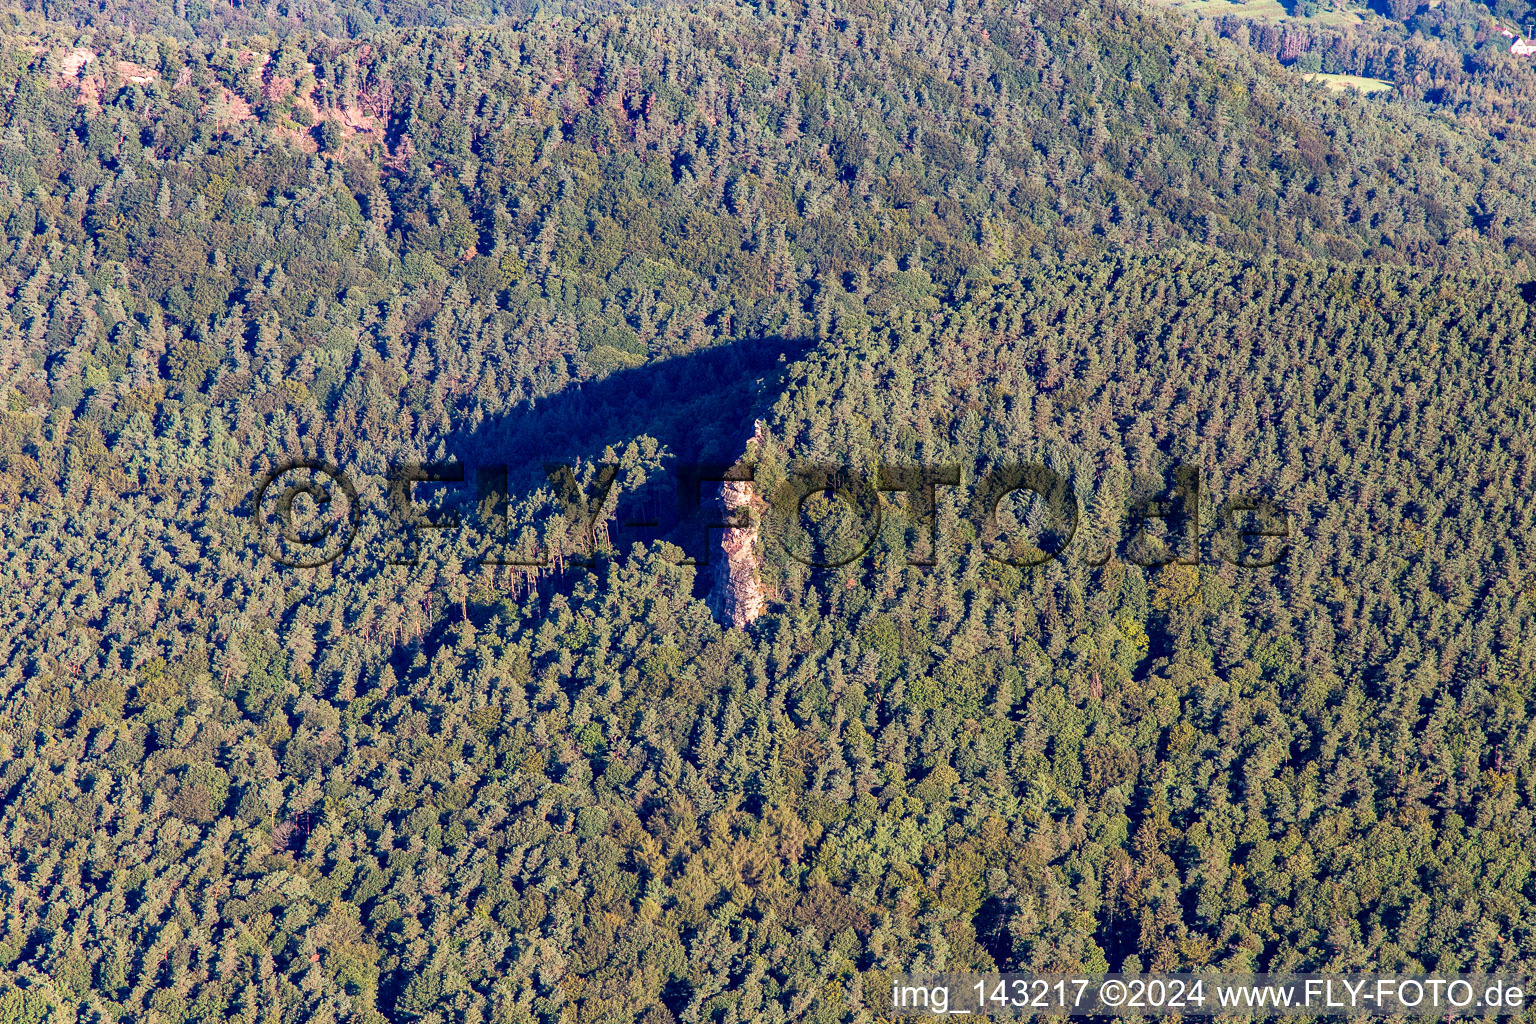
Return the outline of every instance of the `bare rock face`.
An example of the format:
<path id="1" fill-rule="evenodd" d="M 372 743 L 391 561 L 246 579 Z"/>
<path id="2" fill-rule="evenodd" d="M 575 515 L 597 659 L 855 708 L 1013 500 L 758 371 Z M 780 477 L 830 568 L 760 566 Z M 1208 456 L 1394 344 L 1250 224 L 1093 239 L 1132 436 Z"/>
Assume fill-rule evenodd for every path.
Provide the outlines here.
<path id="1" fill-rule="evenodd" d="M 710 592 L 710 606 L 717 620 L 734 628 L 743 628 L 761 615 L 767 604 L 759 576 L 759 560 L 757 552 L 762 506 L 751 481 L 724 481 L 720 489 L 720 502 L 727 522 L 740 524 L 724 529 L 721 539 L 721 557 L 714 561 L 714 577 Z M 762 442 L 763 424 L 758 420 L 751 441 Z"/>
<path id="2" fill-rule="evenodd" d="M 728 481 L 721 485 L 721 502 L 729 521 L 740 522 L 745 525 L 727 527 L 721 535 L 721 557 L 715 563 L 715 577 L 711 588 L 710 601 L 716 619 L 739 630 L 754 621 L 765 609 L 766 601 L 758 576 L 759 566 L 756 548 L 759 537 L 758 517 L 759 509 L 753 485 L 745 481 Z"/>

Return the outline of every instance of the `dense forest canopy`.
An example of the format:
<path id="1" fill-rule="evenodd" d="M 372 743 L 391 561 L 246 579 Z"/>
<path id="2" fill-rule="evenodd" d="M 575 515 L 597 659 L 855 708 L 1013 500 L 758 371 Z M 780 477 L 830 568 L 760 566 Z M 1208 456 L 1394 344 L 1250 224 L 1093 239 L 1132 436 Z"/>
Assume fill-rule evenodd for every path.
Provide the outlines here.
<path id="1" fill-rule="evenodd" d="M 1536 877 L 1532 871 L 1536 557 L 1529 549 L 1536 478 L 1536 163 L 1526 69 L 1445 57 L 1446 37 L 1415 37 L 1405 88 L 1378 100 L 1305 82 L 1254 24 L 1198 22 L 1130 0 L 880 4 L 846 0 L 684 6 L 238 5 L 29 5 L 5 15 L 0 43 L 0 898 L 0 1021 L 874 1021 L 890 975 L 910 970 L 1536 970 Z M 769 495 L 801 465 L 954 467 L 961 485 L 885 494 L 871 547 L 835 570 L 807 567 L 765 530 L 748 557 L 766 604 L 750 625 L 722 618 L 703 522 L 669 512 L 684 467 L 744 460 Z M 358 535 L 344 557 L 308 570 L 274 564 L 260 534 L 258 481 L 295 458 L 333 465 L 357 487 Z M 1082 513 L 1068 548 L 1041 567 L 1010 566 L 971 505 L 978 480 L 1026 462 L 1047 466 Z M 1228 500 L 1260 494 L 1284 511 L 1289 549 L 1276 566 L 1245 569 L 1219 557 Z M 1165 537 L 1179 562 L 1138 565 L 1133 508 L 1176 487 L 1180 466 L 1199 473 L 1200 511 Z M 416 483 L 413 502 L 461 512 L 459 529 L 409 532 L 391 515 L 390 468 L 459 460 L 464 484 Z M 1368 45 L 1319 34 L 1302 48 L 1342 72 L 1395 74 Z M 1018 493 L 1000 503 L 1005 533 L 1039 528 L 1041 505 Z M 544 567 L 487 561 L 496 546 L 549 557 Z M 834 502 L 811 506 L 809 529 L 845 528 Z"/>

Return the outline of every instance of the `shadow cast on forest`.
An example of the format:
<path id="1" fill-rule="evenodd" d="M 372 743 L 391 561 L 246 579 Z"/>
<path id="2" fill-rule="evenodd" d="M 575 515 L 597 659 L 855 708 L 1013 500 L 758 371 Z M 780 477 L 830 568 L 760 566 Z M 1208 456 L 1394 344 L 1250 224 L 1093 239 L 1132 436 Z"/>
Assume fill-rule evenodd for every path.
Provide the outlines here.
<path id="1" fill-rule="evenodd" d="M 476 494 L 477 481 L 505 467 L 505 493 L 510 508 L 551 483 L 547 467 L 603 458 L 605 448 L 621 454 L 637 437 L 651 437 L 668 457 L 666 473 L 654 474 L 636 493 L 620 492 L 618 509 L 611 524 L 610 544 L 615 552 L 626 552 L 634 542 L 669 541 L 683 548 L 688 559 L 709 563 L 709 527 L 721 518 L 710 499 L 710 485 L 690 482 L 685 467 L 734 465 L 742 458 L 757 419 L 765 416 L 779 395 L 783 373 L 814 346 L 815 340 L 772 336 L 745 339 L 632 368 L 578 384 L 475 425 L 450 431 L 442 440 L 446 455 L 464 469 L 463 495 Z M 708 574 L 701 572 L 694 588 L 701 598 L 708 587 Z M 545 585 L 561 590 L 569 582 L 550 576 Z"/>
<path id="2" fill-rule="evenodd" d="M 740 457 L 755 418 L 763 415 L 776 397 L 775 383 L 783 370 L 813 346 L 813 340 L 769 337 L 742 340 L 611 373 L 604 378 L 573 384 L 556 394 L 524 404 L 509 413 L 486 420 L 475 427 L 450 431 L 443 441 L 450 455 L 467 466 L 507 465 L 513 479 L 542 479 L 542 463 L 596 457 L 610 444 L 619 451 L 636 436 L 649 435 L 681 462 L 733 462 Z"/>

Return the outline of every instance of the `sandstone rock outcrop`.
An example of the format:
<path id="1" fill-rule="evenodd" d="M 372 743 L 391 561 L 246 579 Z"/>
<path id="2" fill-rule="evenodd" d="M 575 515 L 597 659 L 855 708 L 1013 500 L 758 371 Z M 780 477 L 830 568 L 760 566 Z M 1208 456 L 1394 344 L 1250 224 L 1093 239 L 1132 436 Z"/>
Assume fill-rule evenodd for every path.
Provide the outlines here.
<path id="1" fill-rule="evenodd" d="M 721 483 L 720 504 L 725 517 L 722 521 L 737 524 L 722 530 L 719 557 L 713 559 L 714 577 L 711 584 L 709 601 L 713 614 L 722 623 L 738 629 L 746 627 L 766 609 L 766 598 L 759 577 L 759 557 L 757 549 L 763 505 L 751 481 L 732 481 Z M 758 421 L 752 441 L 762 440 L 762 423 Z"/>

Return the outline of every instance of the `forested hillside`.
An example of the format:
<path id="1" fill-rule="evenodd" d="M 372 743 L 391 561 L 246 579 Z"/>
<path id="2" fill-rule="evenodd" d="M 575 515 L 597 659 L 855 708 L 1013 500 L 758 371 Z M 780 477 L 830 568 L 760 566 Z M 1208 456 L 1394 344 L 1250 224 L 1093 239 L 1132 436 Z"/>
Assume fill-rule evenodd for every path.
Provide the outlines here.
<path id="1" fill-rule="evenodd" d="M 1486 7 L 1471 0 L 1450 0 L 1427 8 L 1406 26 L 1379 19 L 1345 28 L 1312 20 L 1264 21 L 1244 16 L 1241 8 L 1212 19 L 1211 25 L 1220 35 L 1272 57 L 1301 76 L 1310 74 L 1362 76 L 1381 84 L 1380 102 L 1444 113 L 1466 124 L 1529 147 L 1536 127 L 1536 59 L 1510 51 L 1513 41 L 1531 20 L 1501 21 L 1492 17 Z"/>
<path id="2" fill-rule="evenodd" d="M 1536 403 L 1536 150 L 1520 132 L 1449 104 L 1383 103 L 1306 86 L 1264 52 L 1138 4 L 773 4 L 523 10 L 30 8 L 8 16 L 0 52 L 0 297 L 0 1021 L 872 1021 L 890 973 L 924 969 L 1536 970 L 1536 880 L 1532 868 L 1536 564 L 1529 549 Z M 931 558 L 908 496 L 889 494 L 869 553 L 834 570 L 809 569 L 765 534 L 757 552 L 767 611 L 744 629 L 716 621 L 697 520 L 636 530 L 621 509 L 666 506 L 684 464 L 745 457 L 768 496 L 800 460 L 958 466 L 962 485 L 938 487 Z M 319 569 L 275 565 L 252 509 L 261 476 L 295 458 L 329 462 L 355 482 L 363 512 L 351 550 Z M 978 481 L 1000 465 L 1047 464 L 1083 511 L 1060 559 L 1015 567 L 971 505 Z M 449 459 L 507 469 L 511 548 L 559 554 L 549 567 L 488 564 L 488 512 L 473 471 L 459 487 L 417 484 L 416 500 L 462 509 L 461 528 L 411 540 L 389 514 L 388 467 Z M 1141 566 L 1129 508 L 1174 486 L 1180 465 L 1200 471 L 1200 515 L 1167 537 L 1182 563 Z M 1288 518 L 1287 554 L 1267 569 L 1233 566 L 1230 498 L 1266 495 Z M 595 538 L 543 462 L 565 459 L 583 496 L 614 474 Z M 1001 518 L 1018 533 L 1042 526 L 1041 509 L 1011 497 Z"/>

